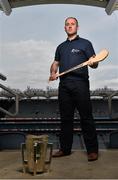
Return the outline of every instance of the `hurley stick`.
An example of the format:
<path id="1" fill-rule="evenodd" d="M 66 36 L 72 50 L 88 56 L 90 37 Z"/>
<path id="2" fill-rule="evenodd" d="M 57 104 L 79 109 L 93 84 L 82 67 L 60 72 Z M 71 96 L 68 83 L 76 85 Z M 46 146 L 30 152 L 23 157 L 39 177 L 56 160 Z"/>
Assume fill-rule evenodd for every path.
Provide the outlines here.
<path id="1" fill-rule="evenodd" d="M 56 78 L 57 77 L 59 77 L 73 71 L 83 67 L 89 65 L 89 63 L 90 61 L 94 63 L 94 62 L 98 62 L 102 61 L 108 56 L 109 52 L 105 49 L 102 50 L 97 54 L 93 57 L 92 57 L 87 61 L 85 61 L 85 62 L 71 68 L 61 73 L 57 74 Z"/>

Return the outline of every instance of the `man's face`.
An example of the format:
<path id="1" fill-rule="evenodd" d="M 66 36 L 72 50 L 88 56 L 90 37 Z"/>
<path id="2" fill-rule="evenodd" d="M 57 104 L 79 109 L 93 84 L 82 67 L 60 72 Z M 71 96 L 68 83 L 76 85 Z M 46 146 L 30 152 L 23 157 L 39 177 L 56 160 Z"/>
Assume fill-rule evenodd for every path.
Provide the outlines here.
<path id="1" fill-rule="evenodd" d="M 73 35 L 77 34 L 78 26 L 76 20 L 72 18 L 70 18 L 66 20 L 65 25 L 65 32 L 69 35 Z"/>

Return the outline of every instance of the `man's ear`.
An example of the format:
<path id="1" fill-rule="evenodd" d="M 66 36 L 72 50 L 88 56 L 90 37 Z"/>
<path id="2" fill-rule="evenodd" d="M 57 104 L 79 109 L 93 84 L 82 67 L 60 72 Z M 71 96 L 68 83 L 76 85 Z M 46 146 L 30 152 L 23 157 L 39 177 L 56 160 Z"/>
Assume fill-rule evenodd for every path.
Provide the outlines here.
<path id="1" fill-rule="evenodd" d="M 64 29 L 66 33 L 66 27 L 64 25 Z"/>

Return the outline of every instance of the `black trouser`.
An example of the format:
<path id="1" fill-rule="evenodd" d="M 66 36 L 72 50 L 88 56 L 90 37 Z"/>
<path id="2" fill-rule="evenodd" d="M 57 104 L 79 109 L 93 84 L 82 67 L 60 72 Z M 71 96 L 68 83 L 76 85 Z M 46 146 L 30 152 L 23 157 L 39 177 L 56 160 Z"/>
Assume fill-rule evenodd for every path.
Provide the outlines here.
<path id="1" fill-rule="evenodd" d="M 87 153 L 96 152 L 98 152 L 98 144 L 96 131 L 92 114 L 92 108 L 90 99 L 89 82 L 79 81 L 69 81 L 67 82 L 60 82 L 59 87 L 59 97 L 58 95 L 59 101 L 59 105 L 61 121 L 61 125 L 60 142 L 60 149 L 66 154 L 70 153 L 71 151 L 73 140 L 73 127 L 74 113 L 76 107 L 79 112 L 81 127 L 82 129 L 84 140 L 87 151 Z"/>

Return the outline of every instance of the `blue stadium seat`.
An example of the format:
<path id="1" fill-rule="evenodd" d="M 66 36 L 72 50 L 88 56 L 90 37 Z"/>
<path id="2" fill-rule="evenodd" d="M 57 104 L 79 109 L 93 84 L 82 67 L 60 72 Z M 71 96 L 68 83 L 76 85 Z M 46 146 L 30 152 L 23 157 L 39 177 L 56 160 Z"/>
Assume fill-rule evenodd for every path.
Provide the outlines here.
<path id="1" fill-rule="evenodd" d="M 7 150 L 11 149 L 9 150 L 20 149 L 21 147 L 21 143 L 24 143 L 25 141 L 25 135 L 24 133 L 14 132 L 4 132 L 0 133 L 0 150 L 2 150 L 6 149 L 4 150 L 9 149 Z"/>

